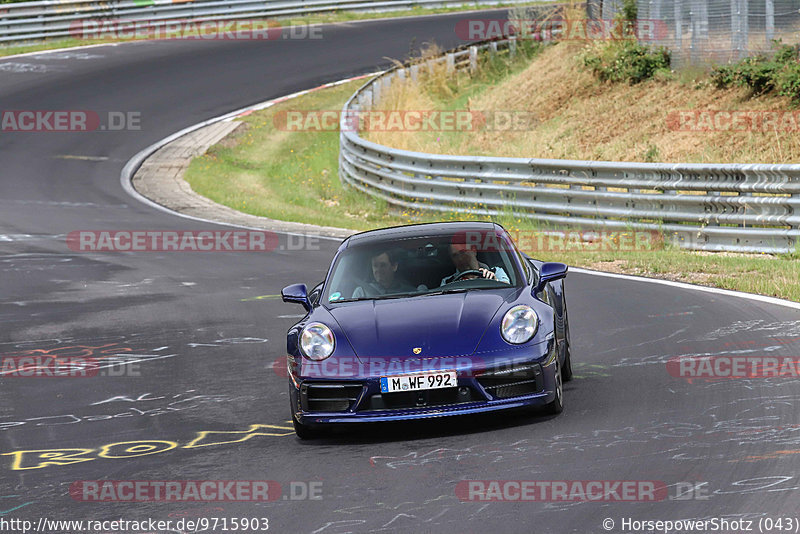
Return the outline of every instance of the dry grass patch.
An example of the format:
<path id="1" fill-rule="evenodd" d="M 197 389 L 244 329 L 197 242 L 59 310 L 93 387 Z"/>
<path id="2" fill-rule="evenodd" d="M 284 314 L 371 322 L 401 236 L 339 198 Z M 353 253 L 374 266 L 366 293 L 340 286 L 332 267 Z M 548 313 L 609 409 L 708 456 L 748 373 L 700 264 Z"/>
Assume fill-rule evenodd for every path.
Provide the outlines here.
<path id="1" fill-rule="evenodd" d="M 687 131 L 676 118 L 678 111 L 695 110 L 789 110 L 794 108 L 789 98 L 769 95 L 751 99 L 747 89 L 717 89 L 701 79 L 650 80 L 634 85 L 601 82 L 579 64 L 577 57 L 583 48 L 579 43 L 564 42 L 546 48 L 522 70 L 493 85 L 477 80 L 474 88 L 464 87 L 463 77 L 454 82 L 457 86 L 456 97 L 468 95 L 457 102 L 464 109 L 479 111 L 523 111 L 535 113 L 537 122 L 527 131 L 429 132 L 373 132 L 368 134 L 370 140 L 403 149 L 469 155 L 605 160 L 715 163 L 734 162 L 763 163 L 800 163 L 800 135 L 791 131 Z M 394 90 L 391 99 L 392 110 L 451 109 L 453 105 L 440 90 L 447 84 L 438 79 L 435 91 L 422 79 Z"/>

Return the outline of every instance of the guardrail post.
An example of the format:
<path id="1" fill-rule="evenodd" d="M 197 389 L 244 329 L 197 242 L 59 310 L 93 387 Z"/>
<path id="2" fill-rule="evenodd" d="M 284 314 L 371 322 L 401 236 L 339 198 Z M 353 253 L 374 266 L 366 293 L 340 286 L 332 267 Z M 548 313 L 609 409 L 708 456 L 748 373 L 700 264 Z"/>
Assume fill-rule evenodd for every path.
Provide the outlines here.
<path id="1" fill-rule="evenodd" d="M 512 60 L 516 55 L 516 37 L 510 37 L 508 41 L 509 43 L 509 56 Z"/>
<path id="2" fill-rule="evenodd" d="M 390 74 L 386 76 L 385 76 L 382 81 L 382 92 L 381 90 L 382 95 L 384 94 L 388 94 L 391 88 L 393 81 L 393 76 L 394 75 Z"/>
<path id="3" fill-rule="evenodd" d="M 379 82 L 373 84 L 372 91 L 372 106 L 373 108 L 380 105 L 381 95 L 382 90 L 381 83 Z"/>
<path id="4" fill-rule="evenodd" d="M 446 56 L 446 72 L 448 76 L 452 75 L 455 70 L 455 55 L 452 53 L 448 53 Z"/>
<path id="5" fill-rule="evenodd" d="M 477 46 L 469 46 L 469 68 L 472 73 L 476 72 L 477 70 L 478 49 Z"/>
<path id="6" fill-rule="evenodd" d="M 410 76 L 412 81 L 416 83 L 418 81 L 419 71 L 419 65 L 415 64 L 410 66 Z"/>

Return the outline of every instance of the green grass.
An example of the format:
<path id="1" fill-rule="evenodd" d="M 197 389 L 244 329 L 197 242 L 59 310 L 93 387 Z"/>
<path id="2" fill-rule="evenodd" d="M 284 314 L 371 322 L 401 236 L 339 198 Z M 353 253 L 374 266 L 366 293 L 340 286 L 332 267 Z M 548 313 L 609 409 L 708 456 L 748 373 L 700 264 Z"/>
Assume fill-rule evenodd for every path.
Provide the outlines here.
<path id="1" fill-rule="evenodd" d="M 360 80 L 308 94 L 245 117 L 242 126 L 232 135 L 192 161 L 185 175 L 193 190 L 219 203 L 249 214 L 283 220 L 362 230 L 385 226 L 460 219 L 465 217 L 456 213 L 440 215 L 391 207 L 384 201 L 343 186 L 338 177 L 339 132 L 287 132 L 275 127 L 274 115 L 286 110 L 340 110 L 346 100 L 365 80 Z"/>
<path id="2" fill-rule="evenodd" d="M 55 49 L 80 47 L 95 44 L 104 44 L 114 42 L 105 40 L 92 40 L 69 38 L 64 39 L 57 39 L 40 42 L 35 44 L 15 45 L 4 45 L 0 46 L 0 57 L 9 56 L 19 54 L 36 52 Z"/>
<path id="3" fill-rule="evenodd" d="M 402 224 L 410 220 L 397 213 L 391 214 L 386 203 L 349 189 L 343 188 L 338 178 L 338 132 L 288 132 L 275 129 L 272 118 L 279 110 L 338 110 L 363 81 L 356 81 L 326 90 L 313 93 L 254 114 L 245 118 L 243 126 L 223 144 L 213 147 L 204 155 L 193 160 L 185 176 L 195 191 L 217 202 L 250 214 L 285 220 L 356 229 L 368 229 L 385 223 Z"/>
<path id="4" fill-rule="evenodd" d="M 361 230 L 393 225 L 440 220 L 463 220 L 494 219 L 513 234 L 554 229 L 517 216 L 508 207 L 500 216 L 488 217 L 455 213 L 423 213 L 393 208 L 386 203 L 341 185 L 338 176 L 338 132 L 285 132 L 274 127 L 273 116 L 281 110 L 338 110 L 363 81 L 357 81 L 305 95 L 246 117 L 239 131 L 192 162 L 185 176 L 193 189 L 217 202 L 247 213 L 278 219 Z M 652 250 L 625 251 L 525 250 L 535 257 L 547 261 L 561 261 L 573 266 L 666 279 L 736 290 L 800 301 L 800 248 L 786 255 L 685 252 L 667 244 Z M 476 86 L 459 86 L 454 100 L 472 97 L 489 87 L 484 77 L 478 76 Z M 516 69 L 511 68 L 503 76 L 511 75 Z"/>
<path id="5" fill-rule="evenodd" d="M 609 271 L 677 281 L 777 297 L 800 302 L 800 263 L 796 257 L 783 257 L 763 254 L 755 255 L 692 252 L 680 250 L 664 250 L 648 252 L 571 252 L 539 254 L 544 260 L 557 261 L 601 271 Z"/>
<path id="6" fill-rule="evenodd" d="M 338 177 L 339 132 L 287 132 L 275 127 L 275 115 L 287 110 L 340 110 L 346 100 L 365 80 L 361 80 L 308 94 L 245 117 L 243 126 L 221 144 L 214 146 L 204 155 L 192 161 L 184 177 L 195 191 L 219 203 L 250 214 L 283 220 L 363 230 L 384 226 L 443 220 L 460 220 L 466 217 L 457 213 L 446 214 L 426 213 L 389 206 L 385 201 L 368 196 L 352 188 L 344 188 Z M 465 99 L 489 87 L 485 77 L 477 77 L 478 84 L 460 92 L 460 98 Z M 493 69 L 508 75 L 519 67 L 504 69 L 494 64 Z"/>
<path id="7" fill-rule="evenodd" d="M 665 240 L 654 239 L 652 249 L 642 246 L 635 250 L 607 250 L 601 251 L 581 250 L 574 246 L 549 247 L 547 238 L 538 238 L 538 233 L 560 229 L 515 216 L 507 209 L 505 214 L 491 218 L 501 224 L 510 232 L 524 252 L 543 261 L 555 261 L 589 269 L 657 278 L 776 297 L 800 302 L 800 245 L 792 253 L 780 255 L 760 254 L 717 253 L 682 250 Z M 609 233 L 616 236 L 631 234 L 633 230 Z"/>
<path id="8" fill-rule="evenodd" d="M 343 23 L 361 20 L 369 20 L 381 18 L 390 18 L 451 13 L 484 9 L 499 9 L 511 5 L 501 3 L 496 6 L 486 7 L 475 4 L 458 7 L 424 8 L 416 6 L 408 9 L 384 12 L 369 12 L 337 11 L 303 16 L 277 17 L 273 19 L 279 21 L 282 26 L 331 23 Z M 0 57 L 55 49 L 68 48 L 97 44 L 105 44 L 130 41 L 130 39 L 93 39 L 59 38 L 30 44 L 20 44 L 0 45 Z M 556 2 L 531 2 L 532 5 L 545 5 Z"/>

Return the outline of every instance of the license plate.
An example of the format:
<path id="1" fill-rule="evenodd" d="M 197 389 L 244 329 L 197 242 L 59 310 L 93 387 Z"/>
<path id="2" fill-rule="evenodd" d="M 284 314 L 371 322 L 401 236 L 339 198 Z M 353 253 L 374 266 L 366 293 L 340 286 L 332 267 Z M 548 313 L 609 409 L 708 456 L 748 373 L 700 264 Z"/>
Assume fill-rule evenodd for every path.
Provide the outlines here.
<path id="1" fill-rule="evenodd" d="M 434 371 L 421 373 L 381 377 L 381 392 L 386 393 L 435 389 L 453 387 L 457 387 L 457 375 L 456 371 Z"/>

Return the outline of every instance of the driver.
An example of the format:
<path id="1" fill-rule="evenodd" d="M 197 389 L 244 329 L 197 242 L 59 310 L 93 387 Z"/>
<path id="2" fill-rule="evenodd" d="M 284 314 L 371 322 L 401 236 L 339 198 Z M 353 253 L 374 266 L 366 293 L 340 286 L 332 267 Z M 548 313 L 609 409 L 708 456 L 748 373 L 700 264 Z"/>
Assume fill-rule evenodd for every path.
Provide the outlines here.
<path id="1" fill-rule="evenodd" d="M 449 247 L 450 256 L 456 268 L 456 272 L 452 275 L 442 279 L 440 286 L 457 281 L 462 273 L 473 270 L 479 272 L 481 277 L 487 279 L 495 280 L 506 283 L 511 283 L 508 276 L 502 267 L 497 267 L 491 268 L 487 265 L 477 260 L 477 247 L 474 245 L 469 245 L 462 243 L 452 243 Z M 471 275 L 466 275 L 461 279 L 477 278 L 479 273 L 475 273 Z"/>
<path id="2" fill-rule="evenodd" d="M 417 289 L 404 281 L 401 277 L 397 276 L 398 260 L 397 254 L 387 251 L 381 251 L 371 257 L 371 265 L 374 282 L 370 282 L 363 286 L 357 287 L 352 294 L 352 298 L 359 298 L 367 296 L 374 296 L 392 293 L 398 293 L 413 292 Z"/>

